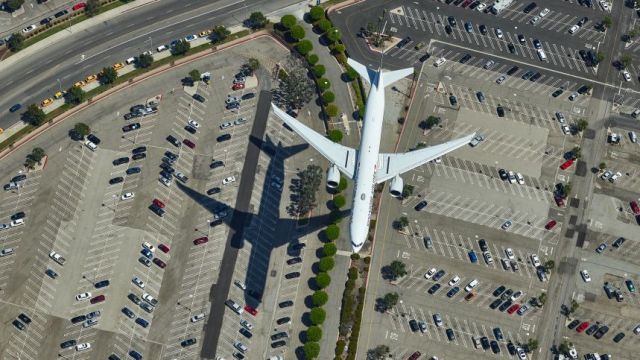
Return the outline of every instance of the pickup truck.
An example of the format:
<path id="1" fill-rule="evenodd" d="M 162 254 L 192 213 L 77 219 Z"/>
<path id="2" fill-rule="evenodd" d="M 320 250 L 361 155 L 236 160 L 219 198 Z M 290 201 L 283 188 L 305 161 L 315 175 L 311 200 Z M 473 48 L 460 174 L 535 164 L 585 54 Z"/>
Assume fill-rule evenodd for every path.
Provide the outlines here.
<path id="1" fill-rule="evenodd" d="M 59 254 L 54 251 L 50 251 L 52 252 L 49 255 L 49 257 L 59 264 L 63 266 L 66 261 L 66 259 Z"/>

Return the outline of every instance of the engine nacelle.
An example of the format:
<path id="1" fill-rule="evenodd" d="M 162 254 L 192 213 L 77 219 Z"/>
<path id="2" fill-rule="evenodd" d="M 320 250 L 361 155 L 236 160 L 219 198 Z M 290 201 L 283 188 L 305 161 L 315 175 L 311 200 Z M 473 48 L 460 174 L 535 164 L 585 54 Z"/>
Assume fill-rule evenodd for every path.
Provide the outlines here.
<path id="1" fill-rule="evenodd" d="M 340 180 L 340 173 L 336 165 L 331 165 L 328 170 L 327 173 L 327 187 L 334 189 L 338 187 Z"/>
<path id="2" fill-rule="evenodd" d="M 390 184 L 390 194 L 395 197 L 399 199 L 402 195 L 403 189 L 403 182 L 402 178 L 398 175 L 396 175 L 392 180 Z"/>

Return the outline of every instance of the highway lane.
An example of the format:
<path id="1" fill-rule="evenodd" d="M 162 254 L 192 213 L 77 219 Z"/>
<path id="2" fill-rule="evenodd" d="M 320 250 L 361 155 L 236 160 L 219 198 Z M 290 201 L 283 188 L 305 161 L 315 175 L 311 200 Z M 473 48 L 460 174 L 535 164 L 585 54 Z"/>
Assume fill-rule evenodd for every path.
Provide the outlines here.
<path id="1" fill-rule="evenodd" d="M 0 93 L 4 94 L 0 101 L 0 128 L 6 128 L 19 121 L 19 113 L 10 114 L 7 109 L 15 103 L 26 105 L 39 102 L 45 98 L 52 96 L 59 88 L 67 89 L 76 81 L 84 79 L 88 75 L 97 73 L 104 67 L 155 48 L 161 44 L 166 44 L 175 39 L 221 24 L 227 26 L 238 25 L 254 11 L 260 11 L 266 14 L 298 2 L 294 0 L 280 0 L 276 1 L 262 0 L 222 0 L 213 2 L 204 0 L 195 0 L 186 2 L 164 0 L 157 3 L 145 6 L 90 28 L 82 33 L 72 34 L 63 40 L 16 64 L 4 67 L 0 62 Z"/>

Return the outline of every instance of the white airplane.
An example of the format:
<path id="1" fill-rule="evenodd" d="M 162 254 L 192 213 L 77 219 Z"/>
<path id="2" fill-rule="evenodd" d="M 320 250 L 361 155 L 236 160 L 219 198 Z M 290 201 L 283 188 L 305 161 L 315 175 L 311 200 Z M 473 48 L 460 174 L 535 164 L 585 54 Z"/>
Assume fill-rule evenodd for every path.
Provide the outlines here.
<path id="1" fill-rule="evenodd" d="M 379 153 L 385 103 L 384 88 L 414 72 L 414 68 L 409 68 L 387 72 L 376 71 L 368 68 L 352 59 L 348 59 L 348 64 L 359 73 L 359 75 L 371 85 L 367 100 L 360 147 L 356 150 L 333 142 L 326 137 L 307 127 L 272 104 L 274 113 L 307 142 L 332 163 L 327 174 L 327 187 L 334 188 L 338 186 L 340 179 L 340 172 L 355 181 L 351 219 L 349 230 L 353 252 L 357 253 L 362 247 L 367 237 L 370 221 L 375 184 L 391 179 L 390 192 L 393 197 L 400 197 L 403 189 L 403 181 L 400 175 L 469 143 L 476 133 L 441 144 L 405 153 Z"/>

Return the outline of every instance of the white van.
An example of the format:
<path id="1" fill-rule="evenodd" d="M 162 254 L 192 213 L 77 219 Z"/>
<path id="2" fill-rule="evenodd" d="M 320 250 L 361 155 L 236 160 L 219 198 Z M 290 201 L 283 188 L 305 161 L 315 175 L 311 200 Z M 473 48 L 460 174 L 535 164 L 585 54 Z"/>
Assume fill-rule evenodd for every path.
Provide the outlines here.
<path id="1" fill-rule="evenodd" d="M 130 65 L 134 63 L 135 61 L 135 57 L 131 57 L 127 59 L 126 60 L 126 64 Z"/>
<path id="2" fill-rule="evenodd" d="M 545 50 L 539 49 L 537 51 L 538 56 L 541 61 L 548 61 L 548 59 L 544 51 Z"/>
<path id="3" fill-rule="evenodd" d="M 636 143 L 637 141 L 637 137 L 634 131 L 630 131 L 629 134 L 630 139 L 632 143 Z"/>
<path id="4" fill-rule="evenodd" d="M 479 280 L 475 279 L 474 279 L 466 286 L 464 290 L 467 292 L 471 292 L 479 283 Z"/>
<path id="5" fill-rule="evenodd" d="M 86 140 L 85 142 L 85 146 L 89 148 L 90 150 L 95 151 L 97 150 L 97 145 L 89 140 Z"/>
<path id="6" fill-rule="evenodd" d="M 446 62 L 446 59 L 444 57 L 440 57 L 442 58 L 438 58 L 435 62 L 434 65 L 435 67 L 439 67 L 440 66 Z"/>

